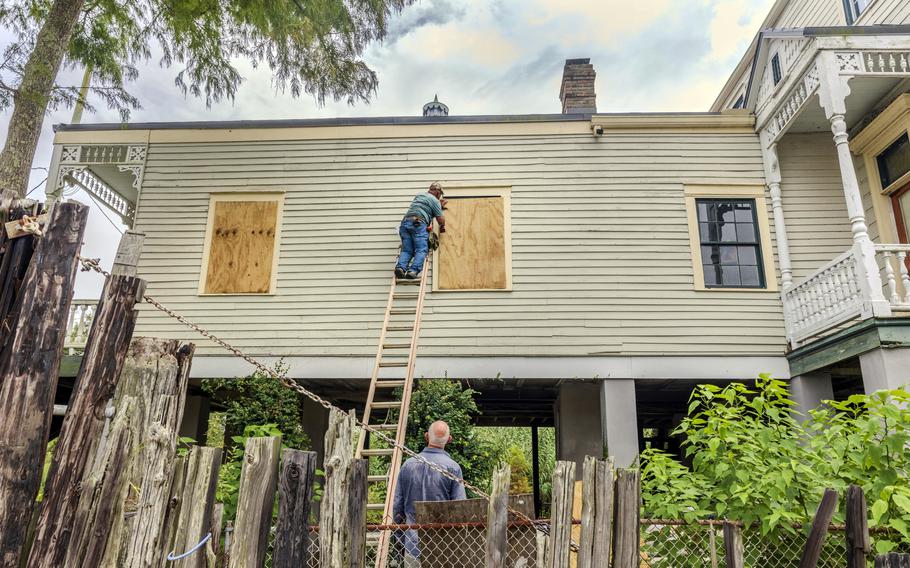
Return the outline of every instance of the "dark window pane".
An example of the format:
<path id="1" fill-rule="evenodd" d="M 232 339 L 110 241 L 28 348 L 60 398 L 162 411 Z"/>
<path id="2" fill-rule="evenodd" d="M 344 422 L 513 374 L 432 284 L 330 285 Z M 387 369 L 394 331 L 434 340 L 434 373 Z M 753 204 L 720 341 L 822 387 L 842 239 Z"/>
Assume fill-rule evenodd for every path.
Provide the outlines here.
<path id="1" fill-rule="evenodd" d="M 741 284 L 739 268 L 738 266 L 722 266 L 722 284 L 728 286 L 740 286 Z"/>
<path id="2" fill-rule="evenodd" d="M 699 221 L 708 221 L 708 204 L 702 201 L 697 203 L 697 216 Z"/>
<path id="3" fill-rule="evenodd" d="M 706 264 L 711 263 L 716 263 L 718 259 L 715 255 L 719 255 L 718 247 L 714 246 L 710 246 L 702 245 L 701 250 L 702 262 Z"/>
<path id="4" fill-rule="evenodd" d="M 753 222 L 753 217 L 752 208 L 750 204 L 742 203 L 736 204 L 735 215 L 735 220 L 738 222 Z"/>
<path id="5" fill-rule="evenodd" d="M 738 264 L 737 247 L 733 246 L 721 246 L 720 249 L 720 263 L 724 265 L 734 265 Z"/>
<path id="6" fill-rule="evenodd" d="M 772 66 L 772 73 L 774 85 L 776 85 L 781 81 L 782 77 L 779 55 L 775 54 L 772 58 L 771 62 Z"/>
<path id="7" fill-rule="evenodd" d="M 910 140 L 906 134 L 899 138 L 881 153 L 876 157 L 880 175 L 882 187 L 886 188 L 910 170 Z"/>
<path id="8" fill-rule="evenodd" d="M 700 237 L 702 241 L 708 241 L 712 240 L 710 230 L 710 224 L 705 222 L 701 222 L 703 223 L 699 223 L 699 229 Z"/>
<path id="9" fill-rule="evenodd" d="M 755 247 L 749 246 L 739 246 L 738 249 L 738 260 L 741 265 L 757 265 L 756 251 Z"/>
<path id="10" fill-rule="evenodd" d="M 706 287 L 707 286 L 714 286 L 718 285 L 717 276 L 717 271 L 715 266 L 711 265 L 703 265 L 704 277 Z"/>
<path id="11" fill-rule="evenodd" d="M 737 240 L 736 229 L 735 224 L 725 224 L 721 226 L 721 231 L 720 240 L 724 242 L 732 242 Z"/>
<path id="12" fill-rule="evenodd" d="M 740 270 L 742 285 L 745 286 L 757 287 L 761 285 L 758 267 L 756 266 L 741 266 Z"/>
<path id="13" fill-rule="evenodd" d="M 729 223 L 735 221 L 735 213 L 732 204 L 728 204 L 724 203 L 720 208 L 719 214 L 720 216 L 720 220 Z"/>
<path id="14" fill-rule="evenodd" d="M 737 240 L 741 242 L 756 242 L 756 233 L 754 225 L 750 224 L 740 223 L 736 223 Z"/>

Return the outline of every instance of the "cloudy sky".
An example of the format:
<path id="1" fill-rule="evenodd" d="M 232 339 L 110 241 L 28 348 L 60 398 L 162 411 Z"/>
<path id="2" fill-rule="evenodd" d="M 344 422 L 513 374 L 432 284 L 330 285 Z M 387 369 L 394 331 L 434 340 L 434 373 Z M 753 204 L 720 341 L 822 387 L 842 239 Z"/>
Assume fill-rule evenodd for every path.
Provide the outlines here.
<path id="1" fill-rule="evenodd" d="M 133 113 L 131 121 L 223 120 L 355 116 L 416 115 L 435 94 L 450 107 L 451 114 L 511 114 L 559 112 L 558 89 L 565 58 L 590 57 L 597 72 L 598 110 L 603 112 L 706 111 L 756 32 L 774 0 L 639 0 L 635 3 L 616 0 L 420 0 L 392 21 L 386 41 L 371 46 L 364 58 L 379 75 L 379 89 L 370 104 L 354 106 L 330 102 L 321 108 L 310 98 L 293 99 L 289 94 L 276 92 L 266 68 L 255 69 L 237 62 L 245 81 L 234 100 L 206 107 L 204 101 L 184 97 L 174 85 L 175 69 L 162 69 L 151 63 L 144 68 L 131 90 L 142 102 L 143 108 Z M 84 254 L 101 258 L 109 265 L 120 233 L 93 203 Z M 33 196 L 41 196 L 51 149 L 52 124 L 70 121 L 72 110 L 60 108 L 46 119 L 32 177 Z M 98 280 L 81 274 L 76 297 L 95 297 L 101 288 Z M 86 113 L 82 122 L 118 122 L 118 113 L 101 109 L 95 114 Z M 79 84 L 81 69 L 64 70 L 60 83 Z M 4 139 L 9 113 L 0 113 L 0 134 Z M 10 34 L 0 31 L 0 41 L 7 44 Z M 85 194 L 76 194 L 76 200 L 91 202 Z"/>

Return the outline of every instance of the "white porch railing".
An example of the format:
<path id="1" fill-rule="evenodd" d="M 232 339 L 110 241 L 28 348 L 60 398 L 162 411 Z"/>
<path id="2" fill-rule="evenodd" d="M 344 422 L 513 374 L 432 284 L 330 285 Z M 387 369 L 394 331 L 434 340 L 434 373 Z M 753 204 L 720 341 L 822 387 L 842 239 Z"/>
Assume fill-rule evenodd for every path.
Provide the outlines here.
<path id="1" fill-rule="evenodd" d="M 873 316 L 873 300 L 862 285 L 855 250 L 851 249 L 803 279 L 782 293 L 785 322 L 789 343 L 795 348 L 813 338 L 819 336 L 855 319 L 866 319 Z M 880 270 L 883 293 L 890 306 L 892 312 L 910 311 L 910 273 L 907 266 L 907 259 L 910 254 L 910 245 L 894 244 L 874 245 L 876 263 Z"/>
<path id="2" fill-rule="evenodd" d="M 64 343 L 64 353 L 70 355 L 74 355 L 83 351 L 85 347 L 90 329 L 96 313 L 98 300 L 84 300 L 74 299 L 71 304 Z"/>

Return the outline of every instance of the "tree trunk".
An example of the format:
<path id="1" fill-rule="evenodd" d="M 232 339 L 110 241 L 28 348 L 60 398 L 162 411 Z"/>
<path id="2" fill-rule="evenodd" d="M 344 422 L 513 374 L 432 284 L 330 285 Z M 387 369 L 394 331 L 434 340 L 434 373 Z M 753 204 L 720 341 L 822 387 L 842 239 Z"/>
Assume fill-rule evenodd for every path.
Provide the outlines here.
<path id="1" fill-rule="evenodd" d="M 60 67 L 67 50 L 76 23 L 85 0 L 56 0 L 53 4 L 47 18 L 38 34 L 35 45 L 24 68 L 22 80 L 14 97 L 14 106 L 10 120 L 5 147 L 0 155 L 0 210 L 5 210 L 13 198 L 25 196 L 30 172 L 48 103 Z"/>

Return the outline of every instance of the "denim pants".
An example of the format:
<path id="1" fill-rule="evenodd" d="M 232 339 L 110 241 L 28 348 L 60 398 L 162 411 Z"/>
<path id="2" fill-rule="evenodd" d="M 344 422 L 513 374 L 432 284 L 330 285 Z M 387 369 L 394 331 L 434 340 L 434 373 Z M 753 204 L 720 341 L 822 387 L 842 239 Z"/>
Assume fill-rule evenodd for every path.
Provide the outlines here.
<path id="1" fill-rule="evenodd" d="M 406 271 L 410 271 L 420 274 L 429 249 L 428 240 L 427 224 L 421 220 L 417 220 L 409 216 L 402 220 L 399 230 L 402 250 L 396 267 Z"/>

